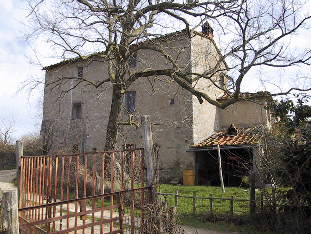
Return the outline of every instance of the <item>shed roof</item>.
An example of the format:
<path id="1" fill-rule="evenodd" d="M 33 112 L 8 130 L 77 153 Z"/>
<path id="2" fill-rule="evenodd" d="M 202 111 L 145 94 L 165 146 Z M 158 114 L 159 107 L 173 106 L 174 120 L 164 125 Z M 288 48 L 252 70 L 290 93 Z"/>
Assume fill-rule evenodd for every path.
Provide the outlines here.
<path id="1" fill-rule="evenodd" d="M 192 146 L 192 148 L 206 148 L 216 146 L 218 145 L 223 146 L 251 146 L 255 145 L 259 142 L 262 137 L 263 133 L 263 128 L 261 127 L 239 128 L 235 128 L 234 124 L 233 124 L 226 130 L 217 132 L 213 134 L 206 139 L 199 143 L 199 144 Z"/>
<path id="2" fill-rule="evenodd" d="M 254 97 L 261 98 L 261 97 L 266 99 L 269 98 L 270 100 L 271 96 L 271 93 L 267 91 L 259 91 L 255 93 L 245 92 L 240 92 L 238 97 L 244 99 L 253 99 Z M 231 99 L 234 97 L 234 93 L 224 93 L 222 96 L 217 99 L 219 101 Z"/>

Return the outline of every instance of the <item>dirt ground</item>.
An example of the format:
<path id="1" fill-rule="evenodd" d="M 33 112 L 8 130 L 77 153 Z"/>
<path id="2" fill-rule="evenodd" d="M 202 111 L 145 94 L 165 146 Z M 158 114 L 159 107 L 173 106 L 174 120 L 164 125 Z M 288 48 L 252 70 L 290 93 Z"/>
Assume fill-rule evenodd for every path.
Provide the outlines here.
<path id="1" fill-rule="evenodd" d="M 13 183 L 12 183 L 16 175 L 16 170 L 2 170 L 4 171 L 0 171 L 0 188 L 2 191 L 15 189 L 16 188 Z"/>
<path id="2" fill-rule="evenodd" d="M 182 226 L 182 227 L 186 232 L 188 234 L 229 234 L 229 232 L 219 232 L 211 230 L 209 230 L 201 228 L 197 228 L 186 226 Z"/>

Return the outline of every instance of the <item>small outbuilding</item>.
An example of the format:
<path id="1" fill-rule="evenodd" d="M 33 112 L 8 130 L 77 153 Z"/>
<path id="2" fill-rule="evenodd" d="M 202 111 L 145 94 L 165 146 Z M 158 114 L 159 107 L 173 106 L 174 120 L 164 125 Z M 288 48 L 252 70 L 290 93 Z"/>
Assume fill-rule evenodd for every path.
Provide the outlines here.
<path id="1" fill-rule="evenodd" d="M 258 170 L 259 161 L 261 153 L 260 142 L 262 138 L 264 129 L 262 127 L 242 128 L 236 128 L 233 123 L 228 129 L 216 132 L 198 144 L 191 147 L 189 151 L 195 152 L 195 184 L 197 185 L 220 186 L 219 165 L 219 152 L 220 154 L 224 184 L 227 186 L 239 186 L 242 182 L 243 177 L 248 175 L 250 171 Z M 220 150 L 218 151 L 218 146 Z"/>

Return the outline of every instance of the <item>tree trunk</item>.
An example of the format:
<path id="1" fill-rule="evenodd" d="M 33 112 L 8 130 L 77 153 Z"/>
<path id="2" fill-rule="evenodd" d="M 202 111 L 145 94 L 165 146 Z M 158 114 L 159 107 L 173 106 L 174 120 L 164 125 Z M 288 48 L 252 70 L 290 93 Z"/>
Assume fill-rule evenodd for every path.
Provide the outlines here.
<path id="1" fill-rule="evenodd" d="M 106 136 L 105 149 L 103 150 L 111 150 L 115 149 L 117 141 L 118 122 L 121 114 L 124 92 L 122 92 L 121 86 L 116 84 L 113 84 L 113 90 L 111 107 L 110 112 L 109 119 L 107 127 Z"/>

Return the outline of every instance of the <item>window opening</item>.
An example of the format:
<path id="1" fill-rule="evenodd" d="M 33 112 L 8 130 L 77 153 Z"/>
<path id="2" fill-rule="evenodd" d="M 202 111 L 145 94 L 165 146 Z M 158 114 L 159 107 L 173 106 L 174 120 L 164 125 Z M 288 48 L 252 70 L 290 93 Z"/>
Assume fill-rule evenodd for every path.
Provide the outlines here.
<path id="1" fill-rule="evenodd" d="M 73 153 L 78 153 L 78 147 L 79 149 L 78 144 L 74 144 L 73 147 Z"/>
<path id="2" fill-rule="evenodd" d="M 82 78 L 83 76 L 83 67 L 77 67 L 77 76 L 78 78 Z"/>
<path id="3" fill-rule="evenodd" d="M 218 85 L 222 88 L 224 88 L 225 84 L 225 75 L 224 74 L 220 74 L 218 78 Z"/>
<path id="4" fill-rule="evenodd" d="M 129 91 L 125 92 L 125 108 L 127 112 L 131 113 L 135 111 L 136 105 L 136 91 Z"/>
<path id="5" fill-rule="evenodd" d="M 82 107 L 81 102 L 77 102 L 79 103 L 73 103 L 72 108 L 72 119 L 81 119 L 82 117 Z"/>
<path id="6" fill-rule="evenodd" d="M 170 101 L 170 105 L 174 105 L 175 103 L 175 102 L 174 98 L 171 98 Z"/>
<path id="7" fill-rule="evenodd" d="M 135 52 L 134 54 L 129 57 L 129 66 L 130 68 L 135 67 L 136 67 L 137 63 L 136 65 L 137 61 L 137 53 Z"/>

